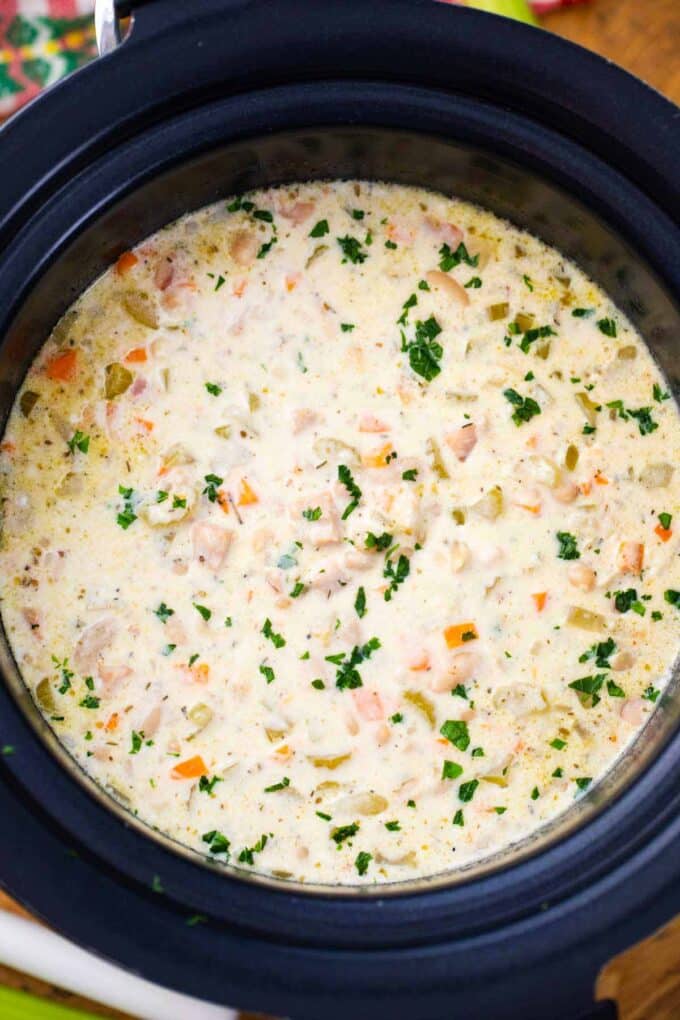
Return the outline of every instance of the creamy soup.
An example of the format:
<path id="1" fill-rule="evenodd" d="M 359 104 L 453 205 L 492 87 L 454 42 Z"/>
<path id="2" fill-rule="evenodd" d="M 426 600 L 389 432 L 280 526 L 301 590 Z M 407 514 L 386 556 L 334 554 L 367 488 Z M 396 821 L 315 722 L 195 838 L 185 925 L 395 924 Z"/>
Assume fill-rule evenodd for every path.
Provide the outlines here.
<path id="1" fill-rule="evenodd" d="M 35 361 L 18 396 L 0 451 L 5 515 L 0 564 L 3 620 L 23 677 L 60 740 L 88 774 L 139 818 L 215 862 L 308 882 L 367 884 L 407 880 L 457 868 L 516 842 L 574 804 L 624 752 L 656 707 L 676 653 L 680 604 L 678 558 L 680 421 L 663 379 L 633 326 L 598 287 L 558 252 L 478 207 L 421 190 L 360 181 L 264 190 L 190 214 L 122 256 L 64 315 Z"/>

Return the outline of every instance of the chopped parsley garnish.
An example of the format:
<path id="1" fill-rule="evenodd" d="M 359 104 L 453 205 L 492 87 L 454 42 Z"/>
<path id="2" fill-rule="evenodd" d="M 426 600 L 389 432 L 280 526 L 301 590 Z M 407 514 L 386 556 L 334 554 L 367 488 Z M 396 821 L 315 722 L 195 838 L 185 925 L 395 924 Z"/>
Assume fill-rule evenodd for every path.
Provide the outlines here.
<path id="1" fill-rule="evenodd" d="M 579 777 L 574 780 L 576 784 L 580 790 L 584 790 L 588 788 L 592 781 L 592 777 Z"/>
<path id="2" fill-rule="evenodd" d="M 397 245 L 396 243 L 389 239 L 385 241 L 385 248 L 392 250 L 396 250 L 398 246 Z"/>
<path id="3" fill-rule="evenodd" d="M 355 866 L 359 875 L 362 876 L 366 874 L 370 862 L 373 858 L 370 853 L 361 851 L 357 856 L 355 860 Z"/>
<path id="4" fill-rule="evenodd" d="M 289 593 L 289 597 L 296 598 L 300 596 L 305 590 L 305 586 L 303 582 L 297 581 L 293 588 Z"/>
<path id="5" fill-rule="evenodd" d="M 302 515 L 306 520 L 311 521 L 318 521 L 322 515 L 322 511 L 320 507 L 313 508 L 308 508 L 302 511 Z"/>
<path id="6" fill-rule="evenodd" d="M 208 393 L 214 396 L 219 396 L 222 392 L 222 387 L 216 383 L 206 382 L 205 387 Z"/>
<path id="7" fill-rule="evenodd" d="M 579 318 L 590 317 L 595 313 L 595 309 L 591 308 L 577 308 L 572 310 L 572 316 Z"/>
<path id="8" fill-rule="evenodd" d="M 212 611 L 206 607 L 200 604 L 192 603 L 193 606 L 203 619 L 203 620 L 207 622 L 211 619 Z"/>
<path id="9" fill-rule="evenodd" d="M 567 686 L 579 693 L 581 702 L 584 707 L 595 707 L 601 700 L 599 693 L 606 678 L 604 673 L 582 677 L 572 682 Z"/>
<path id="10" fill-rule="evenodd" d="M 325 682 L 320 678 L 312 680 L 311 685 L 315 690 L 321 690 L 325 689 Z"/>
<path id="11" fill-rule="evenodd" d="M 655 688 L 651 685 L 649 685 L 644 692 L 642 696 L 646 700 L 655 703 L 660 695 L 660 690 Z"/>
<path id="12" fill-rule="evenodd" d="M 272 667 L 264 664 L 259 665 L 259 672 L 265 677 L 267 684 L 272 683 L 275 679 L 275 673 Z"/>
<path id="13" fill-rule="evenodd" d="M 7 757 L 11 756 L 15 753 L 15 749 L 13 745 L 6 744 L 0 747 L 0 755 Z"/>
<path id="14" fill-rule="evenodd" d="M 130 525 L 138 518 L 133 508 L 133 489 L 119 485 L 118 492 L 123 498 L 124 503 L 123 510 L 117 514 L 117 524 L 126 531 Z"/>
<path id="15" fill-rule="evenodd" d="M 90 437 L 78 429 L 67 443 L 70 453 L 74 455 L 77 448 L 83 455 L 88 453 L 90 441 Z"/>
<path id="16" fill-rule="evenodd" d="M 223 484 L 223 478 L 211 473 L 203 477 L 206 483 L 205 487 L 201 493 L 207 495 L 209 501 L 213 503 L 217 501 L 218 492 L 217 491 L 218 487 Z"/>
<path id="17" fill-rule="evenodd" d="M 130 755 L 138 754 L 142 747 L 144 738 L 143 732 L 138 732 L 133 730 L 131 734 L 131 747 L 129 753 Z"/>
<path id="18" fill-rule="evenodd" d="M 483 748 L 477 747 L 472 750 L 471 755 L 473 757 L 484 757 L 485 755 Z"/>
<path id="19" fill-rule="evenodd" d="M 427 320 L 416 323 L 414 340 L 408 341 L 402 329 L 402 352 L 408 352 L 411 370 L 429 382 L 441 372 L 440 362 L 443 355 L 443 348 L 435 339 L 443 330 L 434 316 L 430 316 Z"/>
<path id="20" fill-rule="evenodd" d="M 315 814 L 320 818 L 325 821 L 329 821 L 332 820 L 332 816 L 320 811 L 316 811 Z"/>
<path id="21" fill-rule="evenodd" d="M 393 536 L 387 532 L 383 532 L 379 537 L 372 532 L 368 532 L 365 541 L 365 548 L 374 549 L 377 551 L 383 551 L 389 548 L 392 544 Z"/>
<path id="22" fill-rule="evenodd" d="M 589 424 L 590 423 L 585 423 L 581 432 L 585 435 L 590 435 L 596 432 L 596 427 Z"/>
<path id="23" fill-rule="evenodd" d="M 416 481 L 418 469 L 415 468 L 406 470 L 402 474 L 402 480 L 409 481 Z"/>
<path id="24" fill-rule="evenodd" d="M 461 765 L 455 762 L 446 759 L 443 763 L 441 779 L 456 779 L 463 773 L 463 769 Z"/>
<path id="25" fill-rule="evenodd" d="M 285 638 L 279 633 L 273 632 L 271 621 L 268 617 L 264 623 L 261 632 L 264 636 L 272 642 L 277 649 L 282 648 L 286 643 Z"/>
<path id="26" fill-rule="evenodd" d="M 373 652 L 381 647 L 378 637 L 374 637 L 362 646 L 355 646 L 347 659 L 346 653 L 339 653 L 325 657 L 327 661 L 332 663 L 338 667 L 336 674 L 336 688 L 341 689 L 355 689 L 363 685 L 363 681 L 356 667 L 370 658 Z"/>
<path id="27" fill-rule="evenodd" d="M 464 826 L 464 817 L 462 809 L 458 809 L 455 813 L 453 819 L 452 824 L 462 827 Z"/>
<path id="28" fill-rule="evenodd" d="M 661 512 L 658 516 L 659 521 L 662 528 L 666 530 L 670 529 L 672 521 L 672 514 L 665 512 Z"/>
<path id="29" fill-rule="evenodd" d="M 676 607 L 680 609 L 680 591 L 671 589 L 669 589 L 664 592 L 664 599 L 667 603 Z"/>
<path id="30" fill-rule="evenodd" d="M 342 332 L 352 332 L 355 328 L 355 324 L 349 323 L 341 323 L 341 328 Z"/>
<path id="31" fill-rule="evenodd" d="M 208 844 L 209 852 L 214 855 L 223 854 L 228 862 L 230 855 L 230 840 L 223 834 L 216 830 L 212 830 L 202 836 L 202 841 Z"/>
<path id="32" fill-rule="evenodd" d="M 257 258 L 260 259 L 264 258 L 269 252 L 277 241 L 276 235 L 274 236 L 267 242 L 262 244 L 257 254 Z"/>
<path id="33" fill-rule="evenodd" d="M 316 223 L 310 232 L 309 236 L 313 238 L 319 238 L 329 234 L 329 225 L 327 219 L 322 219 Z"/>
<path id="34" fill-rule="evenodd" d="M 367 611 L 366 606 L 366 595 L 364 587 L 360 586 L 357 592 L 354 604 L 354 608 L 359 618 L 363 618 Z"/>
<path id="35" fill-rule="evenodd" d="M 593 645 L 585 652 L 580 656 L 578 661 L 582 663 L 591 659 L 595 659 L 595 666 L 600 669 L 604 668 L 611 669 L 609 658 L 613 655 L 617 648 L 616 643 L 612 637 L 608 637 L 606 641 L 597 643 Z"/>
<path id="36" fill-rule="evenodd" d="M 522 397 L 514 388 L 508 388 L 503 391 L 503 395 L 512 405 L 515 409 L 512 415 L 512 419 L 518 427 L 524 422 L 528 422 L 535 416 L 541 413 L 541 409 L 536 401 L 529 397 Z"/>
<path id="37" fill-rule="evenodd" d="M 202 775 L 199 780 L 199 791 L 206 793 L 210 796 L 214 796 L 214 788 L 218 783 L 223 781 L 222 778 L 216 775 L 209 779 L 206 775 Z"/>
<path id="38" fill-rule="evenodd" d="M 410 562 L 408 557 L 402 554 L 399 557 L 395 568 L 392 559 L 387 559 L 382 576 L 390 582 L 388 589 L 384 592 L 384 601 L 391 601 L 393 594 L 397 592 L 398 588 L 409 575 L 410 571 Z"/>
<path id="39" fill-rule="evenodd" d="M 556 535 L 559 545 L 557 557 L 564 560 L 574 560 L 580 558 L 580 552 L 577 545 L 577 540 L 573 534 L 566 532 L 557 532 Z"/>
<path id="40" fill-rule="evenodd" d="M 607 407 L 611 410 L 615 411 L 617 417 L 625 421 L 631 418 L 637 420 L 639 431 L 641 435 L 646 435 L 651 433 L 658 428 L 658 424 L 652 419 L 652 407 L 642 407 L 637 409 L 625 408 L 622 400 L 615 400 L 607 403 Z"/>
<path id="41" fill-rule="evenodd" d="M 170 616 L 174 615 L 174 610 L 167 606 L 165 602 L 161 602 L 157 609 L 153 611 L 155 614 L 163 624 L 166 624 Z"/>
<path id="42" fill-rule="evenodd" d="M 598 320 L 597 321 L 597 325 L 600 331 L 605 335 L 614 339 L 617 335 L 617 331 L 616 322 L 610 318 L 603 318 Z"/>
<path id="43" fill-rule="evenodd" d="M 395 832 L 401 831 L 400 824 L 399 820 L 393 820 L 385 823 L 385 827 L 388 831 Z"/>
<path id="44" fill-rule="evenodd" d="M 639 615 L 645 615 L 645 608 L 642 603 L 638 598 L 638 594 L 636 589 L 631 588 L 614 592 L 614 604 L 617 611 L 621 613 L 625 613 L 632 610 Z"/>
<path id="45" fill-rule="evenodd" d="M 225 278 L 220 273 L 217 277 L 214 289 L 215 293 L 223 286 L 225 282 Z"/>
<path id="46" fill-rule="evenodd" d="M 100 705 L 100 699 L 97 697 L 90 694 L 85 697 L 79 702 L 80 707 L 83 707 L 87 709 L 98 709 Z"/>
<path id="47" fill-rule="evenodd" d="M 455 688 L 451 691 L 451 695 L 460 697 L 467 700 L 468 697 L 466 689 L 463 684 L 457 684 Z"/>
<path id="48" fill-rule="evenodd" d="M 353 209 L 349 212 L 353 219 L 360 221 L 364 219 L 365 215 L 365 211 L 360 209 Z"/>
<path id="49" fill-rule="evenodd" d="M 653 391 L 653 398 L 656 402 L 661 403 L 665 401 L 670 399 L 670 392 L 664 391 L 658 383 L 654 383 L 652 393 Z"/>
<path id="50" fill-rule="evenodd" d="M 71 681 L 75 675 L 68 667 L 68 659 L 66 658 L 62 661 L 58 660 L 53 654 L 52 660 L 61 674 L 61 682 L 58 691 L 61 694 L 65 694 L 71 687 Z"/>
<path id="51" fill-rule="evenodd" d="M 362 491 L 356 483 L 349 468 L 345 465 L 338 465 L 338 479 L 346 488 L 351 498 L 351 502 L 347 506 L 343 512 L 342 516 L 342 520 L 346 520 L 356 508 L 362 496 Z"/>
<path id="52" fill-rule="evenodd" d="M 366 252 L 362 250 L 362 242 L 358 239 L 349 235 L 336 239 L 341 249 L 343 256 L 342 263 L 350 262 L 353 264 L 360 264 L 364 262 L 368 256 Z"/>
<path id="53" fill-rule="evenodd" d="M 455 746 L 462 751 L 466 751 L 470 742 L 470 738 L 467 723 L 466 721 L 446 720 L 440 728 L 440 733 Z"/>
<path id="54" fill-rule="evenodd" d="M 480 277 L 474 276 L 463 285 L 467 289 L 478 289 L 482 287 L 482 281 Z"/>
<path id="55" fill-rule="evenodd" d="M 269 793 L 278 792 L 285 789 L 290 786 L 290 781 L 288 777 L 284 777 L 281 781 L 270 786 L 264 789 L 264 793 Z"/>
<path id="56" fill-rule="evenodd" d="M 528 289 L 532 292 L 534 291 L 534 287 L 532 281 L 528 275 L 524 274 L 522 278 L 524 282 Z"/>
<path id="57" fill-rule="evenodd" d="M 610 697 L 614 697 L 621 698 L 625 697 L 625 691 L 611 678 L 607 680 L 607 692 Z"/>
<path id="58" fill-rule="evenodd" d="M 408 319 L 408 314 L 411 308 L 418 304 L 418 298 L 416 294 L 412 293 L 402 306 L 402 312 L 397 321 L 397 325 L 405 325 Z"/>
<path id="59" fill-rule="evenodd" d="M 238 859 L 240 863 L 246 863 L 250 865 L 254 865 L 254 854 L 259 853 L 264 849 L 268 841 L 267 835 L 263 834 L 257 842 L 250 848 L 244 848 L 240 853 Z"/>
<path id="60" fill-rule="evenodd" d="M 233 625 L 233 621 L 231 616 L 227 616 L 224 621 L 224 626 L 228 628 L 232 627 Z"/>
<path id="61" fill-rule="evenodd" d="M 334 828 L 331 832 L 330 836 L 333 841 L 339 846 L 345 841 L 355 836 L 359 829 L 359 823 L 355 822 L 347 825 Z"/>
<path id="62" fill-rule="evenodd" d="M 169 497 L 169 492 L 162 490 L 158 490 L 156 494 L 156 498 L 155 502 L 158 504 L 165 502 Z"/>
<path id="63" fill-rule="evenodd" d="M 502 806 L 498 806 L 493 808 L 494 812 L 499 815 L 501 815 L 505 813 L 507 809 L 506 807 Z"/>
<path id="64" fill-rule="evenodd" d="M 464 243 L 461 242 L 453 252 L 448 244 L 444 243 L 439 250 L 440 259 L 439 268 L 444 272 L 448 272 L 462 263 L 472 267 L 477 267 L 479 260 L 479 255 L 470 256 Z"/>
<path id="65" fill-rule="evenodd" d="M 527 355 L 532 344 L 538 340 L 551 336 L 557 335 L 551 327 L 547 325 L 530 329 L 525 331 L 519 345 L 520 349 Z"/>
<path id="66" fill-rule="evenodd" d="M 559 738 L 556 738 L 550 741 L 550 746 L 559 751 L 563 750 L 567 747 L 567 742 Z"/>
<path id="67" fill-rule="evenodd" d="M 265 210 L 257 209 L 253 214 L 253 218 L 266 222 L 273 223 L 273 215 L 270 210 Z"/>
<path id="68" fill-rule="evenodd" d="M 397 712 L 390 717 L 390 723 L 397 724 L 403 722 L 403 713 Z"/>
<path id="69" fill-rule="evenodd" d="M 538 787 L 534 787 L 531 792 L 531 800 L 535 800 L 539 798 L 540 794 Z"/>
<path id="70" fill-rule="evenodd" d="M 186 497 L 182 497 L 175 495 L 173 498 L 172 509 L 186 508 L 187 504 L 187 500 Z"/>
<path id="71" fill-rule="evenodd" d="M 458 792 L 459 799 L 463 802 L 468 802 L 472 800 L 476 790 L 479 785 L 479 781 L 475 779 L 460 785 Z"/>

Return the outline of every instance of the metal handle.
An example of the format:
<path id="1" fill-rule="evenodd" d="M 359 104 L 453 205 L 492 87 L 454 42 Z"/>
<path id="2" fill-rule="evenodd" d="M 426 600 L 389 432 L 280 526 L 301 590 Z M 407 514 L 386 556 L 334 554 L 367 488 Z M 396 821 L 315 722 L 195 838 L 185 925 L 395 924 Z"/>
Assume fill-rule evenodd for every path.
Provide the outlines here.
<path id="1" fill-rule="evenodd" d="M 100 56 L 105 56 L 117 48 L 121 41 L 119 16 L 116 10 L 115 0 L 95 0 L 95 29 L 97 48 Z"/>

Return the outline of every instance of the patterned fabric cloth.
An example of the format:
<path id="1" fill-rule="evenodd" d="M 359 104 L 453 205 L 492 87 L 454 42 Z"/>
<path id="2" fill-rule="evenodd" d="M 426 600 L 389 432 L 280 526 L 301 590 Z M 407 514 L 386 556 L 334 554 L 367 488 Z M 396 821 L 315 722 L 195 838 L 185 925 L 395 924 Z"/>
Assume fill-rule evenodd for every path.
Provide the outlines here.
<path id="1" fill-rule="evenodd" d="M 95 56 L 96 50 L 92 12 L 95 0 L 0 0 L 0 122 L 9 116 L 41 90 Z M 583 0 L 530 0 L 532 8 L 539 13 L 561 6 L 583 2 Z M 475 7 L 475 0 L 446 0 L 450 2 L 468 3 Z"/>

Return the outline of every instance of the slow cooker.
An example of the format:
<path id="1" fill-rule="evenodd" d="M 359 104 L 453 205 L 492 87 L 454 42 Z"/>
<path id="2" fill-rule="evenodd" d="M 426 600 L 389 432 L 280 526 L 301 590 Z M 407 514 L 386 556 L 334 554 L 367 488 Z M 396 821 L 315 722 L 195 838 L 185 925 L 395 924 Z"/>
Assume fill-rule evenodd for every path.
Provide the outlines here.
<path id="1" fill-rule="evenodd" d="M 544 32 L 504 19 L 426 0 L 152 0 L 114 4 L 109 0 L 97 12 L 102 57 L 42 95 L 0 133 L 0 411 L 4 422 L 27 367 L 61 313 L 124 250 L 186 211 L 247 189 L 297 180 L 359 177 L 422 185 L 476 202 L 530 230 L 574 259 L 622 306 L 651 348 L 677 400 L 680 384 L 680 112 L 658 94 L 611 64 Z M 0 882 L 34 912 L 82 945 L 158 982 L 208 1000 L 308 1020 L 358 1017 L 565 1020 L 592 1013 L 595 977 L 603 963 L 680 911 L 680 671 L 633 748 L 592 792 L 527 842 L 463 870 L 422 881 L 367 889 L 302 886 L 213 865 L 139 823 L 82 774 L 38 715 L 3 637 L 0 647 Z M 132 16 L 122 42 L 119 18 Z"/>

